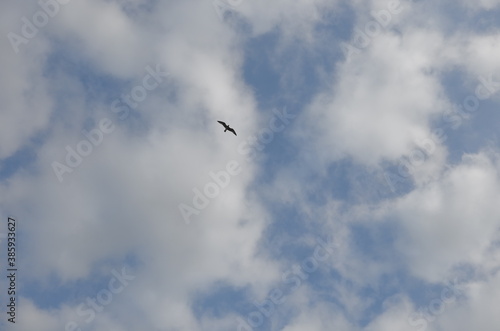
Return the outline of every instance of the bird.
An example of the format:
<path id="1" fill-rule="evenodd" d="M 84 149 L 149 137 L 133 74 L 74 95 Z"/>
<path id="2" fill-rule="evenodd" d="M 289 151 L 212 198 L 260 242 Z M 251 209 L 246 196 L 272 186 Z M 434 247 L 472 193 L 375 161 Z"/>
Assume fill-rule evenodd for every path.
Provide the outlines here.
<path id="1" fill-rule="evenodd" d="M 225 129 L 224 132 L 228 131 L 232 132 L 236 137 L 237 135 L 234 129 L 232 128 L 224 122 L 222 121 L 216 121 L 219 123 L 224 126 Z"/>

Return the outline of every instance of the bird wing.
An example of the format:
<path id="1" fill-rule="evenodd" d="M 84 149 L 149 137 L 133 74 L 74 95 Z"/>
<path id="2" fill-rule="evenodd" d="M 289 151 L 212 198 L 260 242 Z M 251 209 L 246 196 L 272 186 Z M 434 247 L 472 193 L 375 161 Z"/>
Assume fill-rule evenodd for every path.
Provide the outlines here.
<path id="1" fill-rule="evenodd" d="M 227 130 L 233 133 L 233 134 L 237 136 L 237 135 L 234 129 L 230 128 Z"/>
<path id="2" fill-rule="evenodd" d="M 226 127 L 227 124 L 225 122 L 221 121 L 216 121 L 219 123 L 225 127 Z"/>

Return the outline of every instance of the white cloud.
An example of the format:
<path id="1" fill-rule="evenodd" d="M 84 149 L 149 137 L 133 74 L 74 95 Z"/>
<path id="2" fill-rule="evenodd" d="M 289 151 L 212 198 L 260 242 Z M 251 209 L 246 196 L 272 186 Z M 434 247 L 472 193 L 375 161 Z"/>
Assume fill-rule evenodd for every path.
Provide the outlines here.
<path id="1" fill-rule="evenodd" d="M 266 33 L 273 30 L 274 28 L 278 28 L 282 30 L 286 38 L 300 38 L 304 40 L 310 40 L 310 38 L 314 38 L 312 34 L 315 25 L 325 19 L 323 14 L 329 12 L 337 6 L 338 1 L 310 0 L 301 0 L 290 3 L 284 0 L 269 2 L 260 0 L 256 1 L 245 1 L 235 9 L 239 12 L 251 23 L 253 29 L 252 31 L 254 35 L 258 35 Z"/>
<path id="2" fill-rule="evenodd" d="M 251 297 L 264 298 L 278 278 L 283 261 L 272 261 L 259 244 L 263 240 L 293 240 L 294 244 L 310 243 L 315 231 L 332 235 L 340 243 L 323 269 L 336 272 L 343 282 L 326 281 L 344 310 L 324 301 L 311 283 L 300 288 L 281 309 L 301 308 L 284 330 L 325 330 L 334 326 L 354 330 L 375 299 L 358 295 L 362 288 L 377 288 L 383 274 L 396 272 L 400 260 L 390 258 L 404 256 L 411 275 L 432 282 L 442 281 L 458 265 L 467 263 L 486 276 L 498 270 L 498 252 L 493 241 L 498 240 L 499 161 L 494 151 L 468 155 L 452 169 L 447 165 L 448 145 L 437 143 L 431 157 L 413 172 L 415 189 L 401 198 L 365 203 L 359 193 L 356 206 L 331 198 L 330 190 L 321 186 L 331 163 L 346 158 L 375 176 L 382 161 L 396 161 L 432 134 L 431 121 L 452 103 L 445 97 L 440 74 L 457 66 L 466 69 L 471 76 L 497 74 L 498 36 L 489 35 L 446 36 L 440 24 L 417 24 L 428 14 L 418 5 L 393 19 L 392 26 L 370 40 L 370 45 L 338 64 L 329 80 L 332 87 L 319 86 L 316 96 L 290 128 L 303 161 L 271 169 L 278 175 L 261 187 L 256 180 L 260 163 L 246 160 L 237 151 L 239 142 L 256 132 L 264 117 L 242 74 L 247 39 L 277 30 L 280 34 L 278 53 L 293 45 L 311 48 L 311 53 L 332 49 L 314 28 L 334 16 L 337 4 L 319 0 L 288 2 L 245 1 L 236 9 L 253 30 L 249 36 L 220 20 L 210 1 L 71 1 L 16 54 L 7 43 L 0 52 L 3 77 L 0 86 L 2 112 L 0 158 L 8 157 L 30 142 L 38 133 L 44 132 L 31 167 L 20 170 L 0 183 L 0 205 L 20 220 L 24 254 L 19 269 L 31 271 L 20 280 L 22 286 L 33 281 L 47 289 L 51 280 L 67 286 L 76 280 L 93 282 L 93 276 L 108 277 L 112 267 L 131 258 L 139 264 L 133 267 L 134 281 L 87 327 L 91 330 L 118 330 L 128 328 L 199 330 L 235 329 L 234 312 L 218 317 L 203 313 L 200 320 L 193 309 L 197 295 L 208 293 L 215 282 L 248 289 Z M 141 83 L 147 66 L 159 66 L 171 74 L 126 120 L 113 115 L 111 103 L 121 92 L 103 90 L 54 62 L 46 62 L 51 55 L 64 56 L 68 65 L 84 63 L 91 74 L 128 85 Z M 495 276 L 487 282 L 470 284 L 468 305 L 451 308 L 439 323 L 454 326 L 452 315 L 473 317 L 461 325 L 488 330 L 495 305 Z M 20 328 L 54 330 L 73 320 L 79 302 L 69 301 L 48 309 L 28 294 L 20 299 Z M 387 216 L 398 225 L 395 250 L 379 261 L 363 254 L 350 231 L 349 224 L 383 223 Z M 67 146 L 75 147 L 84 138 L 81 129 L 106 117 L 116 126 L 71 173 L 64 174 L 63 183 L 58 181 L 51 166 L 53 161 L 64 162 Z M 186 225 L 178 208 L 180 203 L 192 204 L 193 188 L 203 189 L 212 179 L 208 173 L 222 170 L 235 159 L 243 170 Z M 293 205 L 312 232 L 297 239 L 287 232 L 278 238 L 263 238 L 273 216 L 260 202 Z M 407 298 L 387 301 L 382 313 L 371 320 L 365 330 L 410 330 L 406 319 L 412 308 Z M 19 28 L 20 17 L 39 9 L 35 3 L 21 7 L 2 2 L 2 32 Z M 283 77 L 296 79 L 290 86 L 301 86 L 299 59 L 289 68 L 275 67 L 283 71 Z M 234 126 L 239 136 L 225 135 L 216 121 L 225 120 Z M 354 192 L 371 190 L 359 179 Z M 358 23 L 368 14 L 356 4 Z M 382 9 L 387 4 L 378 0 L 369 8 Z M 491 8 L 496 3 L 483 1 L 482 8 Z M 350 172 L 348 180 L 352 184 L 355 174 Z M 312 205 L 311 196 L 321 201 Z"/>
<path id="3" fill-rule="evenodd" d="M 460 305 L 454 305 L 441 316 L 437 321 L 436 330 L 440 327 L 444 329 L 465 330 L 472 328 L 476 328 L 487 331 L 491 331 L 496 330 L 500 322 L 500 318 L 495 307 L 498 307 L 500 294 L 499 292 L 500 278 L 497 273 L 483 281 L 479 281 L 469 284 L 465 292 L 467 296 L 468 300 Z"/>
<path id="4" fill-rule="evenodd" d="M 312 304 L 310 303 L 304 302 L 298 306 L 307 307 L 307 308 L 301 310 L 299 314 L 293 318 L 291 322 L 281 330 L 286 331 L 296 331 L 305 330 L 318 331 L 332 329 L 332 328 L 344 330 L 357 330 L 341 313 L 331 313 L 336 310 L 334 306 L 323 303 Z"/>
<path id="5" fill-rule="evenodd" d="M 465 155 L 461 164 L 445 172 L 440 179 L 419 188 L 402 198 L 394 204 L 394 212 L 388 212 L 402 221 L 403 231 L 398 241 L 398 249 L 407 259 L 407 264 L 412 273 L 429 281 L 436 282 L 444 279 L 454 266 L 464 263 L 483 264 L 485 251 L 490 245 L 500 224 L 498 217 L 499 210 L 495 202 L 500 196 L 498 177 L 498 168 L 495 163 L 496 155 L 493 160 L 484 153 L 474 155 Z"/>
<path id="6" fill-rule="evenodd" d="M 463 54 L 466 54 L 462 59 L 462 65 L 468 68 L 474 76 L 483 76 L 486 78 L 494 74 L 494 80 L 497 84 L 497 91 L 500 90 L 500 66 L 497 62 L 494 54 L 498 54 L 500 51 L 500 38 L 497 33 L 491 33 L 493 34 L 472 36 L 467 40 Z"/>
<path id="7" fill-rule="evenodd" d="M 352 55 L 352 60 L 340 66 L 334 89 L 326 91 L 318 96 L 310 106 L 308 119 L 309 123 L 308 130 L 320 131 L 320 135 L 314 136 L 316 152 L 333 161 L 349 155 L 359 162 L 373 165 L 384 159 L 394 159 L 407 152 L 416 141 L 430 135 L 428 125 L 430 117 L 440 112 L 446 104 L 438 78 L 432 72 L 433 57 L 443 41 L 439 35 L 430 36 L 421 32 L 411 32 L 403 37 L 388 32 L 377 37 L 370 48 L 361 50 L 359 54 Z"/>
<path id="8" fill-rule="evenodd" d="M 383 303 L 384 312 L 371 322 L 371 323 L 363 329 L 369 331 L 410 331 L 415 329 L 407 323 L 407 318 L 408 314 L 411 310 L 411 305 L 406 297 L 402 295 L 396 295 L 389 298 Z"/>
<path id="9" fill-rule="evenodd" d="M 146 31 L 142 25 L 137 24 L 125 13 L 120 5 L 114 2 L 90 0 L 92 1 L 72 1 L 60 9 L 59 14 L 53 18 L 52 25 L 48 26 L 48 31 L 65 44 L 71 46 L 67 51 L 76 53 L 95 64 L 101 72 L 123 78 L 129 78 L 140 69 L 150 60 L 151 51 L 148 45 L 152 43 L 155 35 L 154 31 Z"/>
<path id="10" fill-rule="evenodd" d="M 26 238 L 25 248 L 33 253 L 22 260 L 20 268 L 32 271 L 24 281 L 44 281 L 52 274 L 64 284 L 89 277 L 100 261 L 123 259 L 131 254 L 143 263 L 136 280 L 109 308 L 133 322 L 133 315 L 123 313 L 129 309 L 124 302 L 129 299 L 137 303 L 136 310 L 147 316 L 152 328 L 177 327 L 187 329 L 202 329 L 191 310 L 191 295 L 209 288 L 213 281 L 223 281 L 238 287 L 249 286 L 258 293 L 265 293 L 269 282 L 277 278 L 275 264 L 257 255 L 257 243 L 268 220 L 258 203 L 247 196 L 246 189 L 254 174 L 254 165 L 237 153 L 238 140 L 223 133 L 215 119 L 228 120 L 243 138 L 252 132 L 256 117 L 252 97 L 245 87 L 238 72 L 242 54 L 234 48 L 234 34 L 219 21 L 210 4 L 163 4 L 150 16 L 159 29 L 175 26 L 168 38 L 143 22 L 133 21 L 116 3 L 92 1 L 69 3 L 43 31 L 57 37 L 58 41 L 73 47 L 67 54 L 75 61 L 90 61 L 97 73 L 140 82 L 146 65 L 155 65 L 154 59 L 173 76 L 156 91 L 152 91 L 139 110 L 148 122 L 151 139 L 133 140 L 126 128 L 133 118 L 121 120 L 109 111 L 112 106 L 100 100 L 90 100 L 77 78 L 59 70 L 48 80 L 41 79 L 44 62 L 22 69 L 20 83 L 10 82 L 16 89 L 7 89 L 8 80 L 2 80 L 4 93 L 11 96 L 12 103 L 2 105 L 11 110 L 13 120 L 22 121 L 21 112 L 15 112 L 14 102 L 22 104 L 23 84 L 39 92 L 37 108 L 44 116 L 11 126 L 12 130 L 2 130 L 12 144 L 2 143 L 4 156 L 15 151 L 33 130 L 46 124 L 53 104 L 68 106 L 65 116 L 56 118 L 49 134 L 38 151 L 35 167 L 31 171 L 19 172 L 1 185 L 2 204 L 21 220 Z M 72 173 L 66 173 L 61 184 L 50 167 L 53 161 L 64 162 L 66 144 L 74 148 L 84 137 L 80 131 L 85 120 L 92 118 L 99 122 L 104 117 L 111 118 L 115 128 Z M 224 170 L 230 160 L 237 160 L 243 169 L 190 224 L 186 226 L 178 208 L 179 203 L 192 203 L 194 186 L 201 188 L 211 180 L 208 172 Z M 41 308 L 33 309 L 33 319 L 47 320 L 45 329 L 55 329 L 68 321 L 61 311 L 48 312 Z M 89 327 L 96 330 L 118 329 L 124 326 L 103 312 Z M 159 92 L 181 86 L 182 90 L 174 104 L 158 96 Z M 49 99 L 42 92 L 50 86 L 60 95 L 73 95 L 73 98 Z M 11 63 L 35 62 L 7 54 Z M 29 46 L 35 48 L 35 42 L 46 42 L 40 34 Z M 93 105 L 92 112 L 85 113 L 88 103 Z M 8 76 L 16 78 L 16 66 Z M 21 130 L 23 124 L 34 128 Z M 46 53 L 50 52 L 50 48 L 40 48 Z M 24 135 L 16 138 L 16 130 Z"/>
<path id="11" fill-rule="evenodd" d="M 18 315 L 15 320 L 15 324 L 8 323 L 7 330 L 14 330 L 17 328 L 21 328 L 27 330 L 33 329 L 37 329 L 42 331 L 46 331 L 58 329 L 59 326 L 57 317 L 50 313 L 45 310 L 41 309 L 33 304 L 31 300 L 19 297 L 18 308 L 17 306 L 18 311 L 22 310 L 23 314 L 22 318 Z"/>
<path id="12" fill-rule="evenodd" d="M 17 54 L 7 37 L 8 33 L 14 33 L 22 37 L 21 28 L 22 24 L 21 17 L 30 11 L 29 6 L 17 7 L 10 8 L 10 4 L 6 4 L 6 8 L 0 12 L 0 18 L 2 25 L 2 32 L 5 32 L 1 42 L 0 53 L 0 65 L 2 69 L 2 78 L 0 82 L 0 98 L 2 102 L 2 118 L 0 126 L 0 158 L 11 156 L 15 151 L 29 144 L 31 139 L 48 125 L 50 116 L 52 112 L 53 103 L 48 93 L 47 79 L 43 75 L 43 66 L 50 49 L 45 38 L 40 34 L 32 39 L 26 39 L 27 43 L 21 43 Z"/>

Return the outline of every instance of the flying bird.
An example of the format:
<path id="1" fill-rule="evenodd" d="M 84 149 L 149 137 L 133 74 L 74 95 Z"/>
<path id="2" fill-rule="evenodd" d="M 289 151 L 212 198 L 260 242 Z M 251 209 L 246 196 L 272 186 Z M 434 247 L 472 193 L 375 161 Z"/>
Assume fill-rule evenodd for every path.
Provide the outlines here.
<path id="1" fill-rule="evenodd" d="M 224 122 L 222 121 L 216 121 L 219 123 L 224 126 L 224 132 L 229 131 L 233 133 L 233 134 L 237 136 L 237 135 L 234 129 L 232 128 Z"/>

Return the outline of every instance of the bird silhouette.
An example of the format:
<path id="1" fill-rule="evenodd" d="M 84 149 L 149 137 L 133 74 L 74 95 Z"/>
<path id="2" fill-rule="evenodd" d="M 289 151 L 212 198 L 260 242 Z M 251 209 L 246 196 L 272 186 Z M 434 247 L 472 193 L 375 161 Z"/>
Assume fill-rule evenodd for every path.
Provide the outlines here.
<path id="1" fill-rule="evenodd" d="M 224 132 L 228 131 L 232 132 L 236 137 L 237 135 L 234 129 L 232 128 L 224 122 L 222 121 L 216 121 L 219 123 L 224 126 Z"/>

